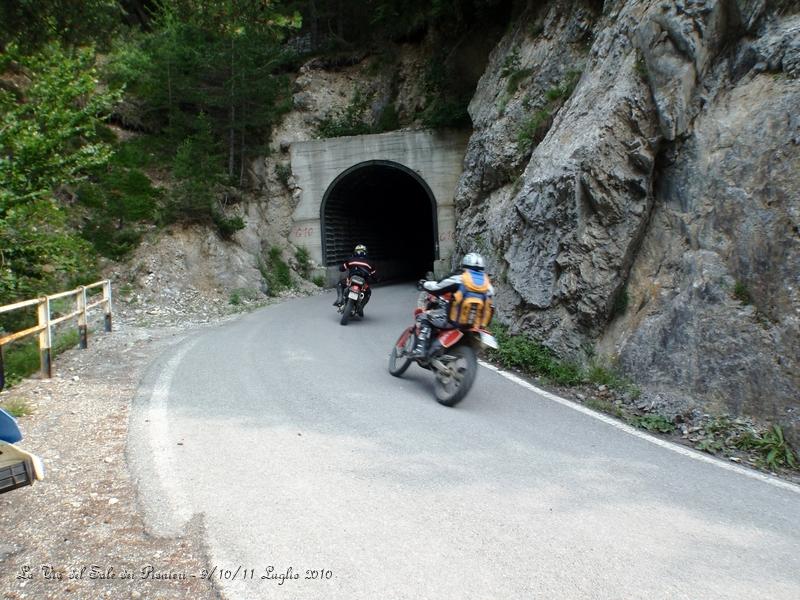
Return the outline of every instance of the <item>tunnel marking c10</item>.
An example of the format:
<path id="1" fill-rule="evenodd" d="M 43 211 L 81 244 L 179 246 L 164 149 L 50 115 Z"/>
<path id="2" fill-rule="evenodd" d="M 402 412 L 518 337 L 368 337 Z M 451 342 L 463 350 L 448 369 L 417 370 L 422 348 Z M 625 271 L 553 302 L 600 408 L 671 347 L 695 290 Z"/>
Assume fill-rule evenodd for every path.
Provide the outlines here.
<path id="1" fill-rule="evenodd" d="M 313 237 L 314 233 L 314 227 L 296 227 L 293 232 L 293 237 L 298 238 L 304 238 Z"/>

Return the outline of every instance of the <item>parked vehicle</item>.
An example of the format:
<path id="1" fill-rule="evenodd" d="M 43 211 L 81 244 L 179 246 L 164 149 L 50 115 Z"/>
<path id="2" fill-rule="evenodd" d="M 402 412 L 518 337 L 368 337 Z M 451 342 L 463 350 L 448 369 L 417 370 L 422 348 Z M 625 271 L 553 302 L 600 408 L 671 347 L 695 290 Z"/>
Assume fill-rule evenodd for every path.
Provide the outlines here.
<path id="1" fill-rule="evenodd" d="M 7 412 L 0 408 L 0 494 L 5 493 L 24 486 L 31 485 L 36 481 L 42 480 L 44 476 L 44 468 L 42 460 L 38 457 L 23 450 L 14 444 L 22 440 L 22 436 L 15 419 Z"/>
<path id="2" fill-rule="evenodd" d="M 357 275 L 352 275 L 347 278 L 344 296 L 344 303 L 337 308 L 341 316 L 340 325 L 347 325 L 350 319 L 354 317 L 364 317 L 363 312 L 368 296 L 371 292 L 369 286 L 364 277 Z"/>
<path id="3" fill-rule="evenodd" d="M 446 304 L 446 300 L 423 292 L 419 305 L 414 311 L 415 323 L 404 330 L 392 348 L 389 359 L 389 371 L 393 376 L 400 377 L 414 361 L 423 369 L 432 370 L 435 376 L 434 391 L 437 401 L 446 406 L 454 406 L 466 396 L 473 384 L 477 373 L 477 352 L 484 347 L 496 349 L 500 347 L 493 335 L 484 329 L 477 327 L 472 327 L 457 329 L 440 329 L 435 331 L 427 357 L 411 357 L 419 327 L 416 317 L 427 308 Z"/>

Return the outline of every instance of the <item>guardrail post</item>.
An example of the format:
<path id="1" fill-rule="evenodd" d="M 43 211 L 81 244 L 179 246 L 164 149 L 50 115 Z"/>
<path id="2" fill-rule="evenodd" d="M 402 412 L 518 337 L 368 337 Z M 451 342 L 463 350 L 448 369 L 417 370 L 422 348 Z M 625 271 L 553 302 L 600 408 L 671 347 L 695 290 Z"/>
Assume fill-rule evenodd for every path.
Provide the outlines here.
<path id="1" fill-rule="evenodd" d="M 44 297 L 39 300 L 37 308 L 38 318 L 38 325 L 44 329 L 39 333 L 40 365 L 42 377 L 51 378 L 52 376 L 51 330 L 50 323 L 50 303 L 49 298 Z"/>
<path id="2" fill-rule="evenodd" d="M 76 297 L 76 308 L 79 312 L 78 316 L 79 346 L 82 350 L 88 347 L 86 304 L 87 306 L 86 298 L 87 300 L 86 290 L 84 286 L 79 286 Z"/>
<path id="3" fill-rule="evenodd" d="M 112 307 L 111 303 L 112 299 L 111 294 L 111 281 L 106 279 L 103 283 L 103 296 L 105 312 L 104 325 L 105 332 L 112 332 Z"/>

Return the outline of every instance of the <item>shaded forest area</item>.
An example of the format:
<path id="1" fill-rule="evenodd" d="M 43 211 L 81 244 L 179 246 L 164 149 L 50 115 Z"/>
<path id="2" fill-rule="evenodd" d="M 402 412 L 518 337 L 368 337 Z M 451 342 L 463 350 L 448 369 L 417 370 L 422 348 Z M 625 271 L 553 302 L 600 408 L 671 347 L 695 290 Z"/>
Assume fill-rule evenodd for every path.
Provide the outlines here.
<path id="1" fill-rule="evenodd" d="M 280 2 L 265 0 L 90 0 L 68 4 L 57 0 L 8 0 L 0 5 L 0 305 L 51 292 L 96 278 L 99 256 L 118 261 L 135 247 L 146 230 L 177 222 L 208 224 L 227 238 L 245 224 L 228 209 L 248 184 L 246 168 L 249 159 L 267 152 L 271 129 L 291 107 L 291 80 L 298 67 L 312 55 L 334 55 L 434 37 L 445 45 L 489 15 L 510 11 L 510 0 L 313 0 Z M 444 73 L 432 79 L 443 120 L 430 126 L 449 126 L 455 97 L 459 105 L 458 117 L 464 122 L 469 89 L 453 92 Z M 170 182 L 165 186 L 153 186 L 154 178 Z"/>

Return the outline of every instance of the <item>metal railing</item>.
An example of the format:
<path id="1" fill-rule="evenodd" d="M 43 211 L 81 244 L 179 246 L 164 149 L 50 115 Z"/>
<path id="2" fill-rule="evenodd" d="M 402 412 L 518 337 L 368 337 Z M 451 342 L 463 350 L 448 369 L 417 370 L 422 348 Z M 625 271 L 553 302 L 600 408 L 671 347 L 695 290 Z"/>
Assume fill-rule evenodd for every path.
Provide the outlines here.
<path id="1" fill-rule="evenodd" d="M 7 305 L 0 307 L 0 314 L 29 307 L 37 306 L 38 325 L 0 337 L 0 390 L 4 389 L 5 375 L 3 356 L 3 346 L 8 343 L 38 334 L 39 340 L 40 368 L 42 377 L 52 378 L 52 328 L 62 322 L 77 317 L 80 349 L 88 348 L 88 328 L 87 313 L 90 309 L 100 306 L 104 307 L 104 330 L 109 333 L 112 329 L 111 286 L 110 280 L 103 280 L 68 291 Z M 51 301 L 74 296 L 75 310 L 52 319 Z M 90 303 L 91 299 L 87 292 L 102 286 L 102 298 Z"/>

